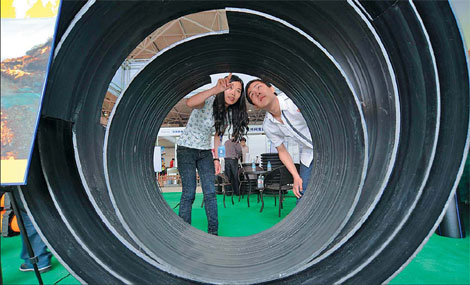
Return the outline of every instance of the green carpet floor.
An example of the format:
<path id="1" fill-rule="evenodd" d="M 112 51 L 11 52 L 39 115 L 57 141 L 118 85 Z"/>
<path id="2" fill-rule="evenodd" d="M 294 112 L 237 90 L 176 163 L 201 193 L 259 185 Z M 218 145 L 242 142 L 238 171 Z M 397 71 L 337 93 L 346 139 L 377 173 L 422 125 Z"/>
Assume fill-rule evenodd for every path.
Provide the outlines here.
<path id="1" fill-rule="evenodd" d="M 392 280 L 391 284 L 470 284 L 470 238 L 460 239 L 445 238 L 434 234 L 423 249 L 403 271 Z M 274 197 L 265 197 L 265 208 L 262 213 L 259 212 L 260 206 L 257 202 L 256 195 L 251 195 L 251 208 L 247 207 L 246 198 L 239 203 L 237 196 L 235 200 L 235 205 L 231 205 L 231 197 L 226 198 L 226 208 L 223 207 L 222 196 L 218 196 L 219 224 L 219 234 L 225 236 L 245 236 L 254 234 L 269 228 L 278 222 L 289 213 L 295 205 L 295 199 L 291 194 L 286 200 L 280 219 L 277 214 L 278 208 L 274 206 Z M 33 272 L 21 273 L 18 269 L 22 261 L 19 257 L 21 246 L 21 237 L 1 238 L 1 266 L 4 284 L 38 284 Z M 52 270 L 41 275 L 45 284 L 80 284 L 54 257 L 52 263 Z M 207 223 L 204 209 L 200 207 L 202 200 L 202 194 L 198 194 L 193 207 L 193 226 L 204 231 L 207 231 Z M 164 197 L 172 208 L 178 204 L 180 193 L 165 193 Z"/>
<path id="2" fill-rule="evenodd" d="M 234 205 L 232 205 L 231 196 L 226 196 L 226 209 L 223 205 L 223 196 L 218 194 L 219 232 L 219 236 L 229 236 L 233 237 L 242 236 L 249 236 L 264 231 L 283 219 L 295 206 L 296 197 L 291 193 L 285 197 L 284 208 L 281 212 L 281 217 L 278 217 L 278 204 L 274 205 L 274 197 L 264 197 L 265 205 L 263 212 L 260 213 L 261 203 L 257 204 L 257 195 L 252 194 L 250 198 L 250 207 L 247 206 L 247 198 L 238 202 L 239 197 L 234 195 Z M 192 225 L 201 230 L 207 232 L 207 221 L 204 207 L 201 209 L 202 198 L 202 194 L 198 194 L 193 205 L 192 218 Z M 165 193 L 164 197 L 172 209 L 179 203 L 180 199 L 181 193 Z M 178 208 L 176 208 L 174 213 L 178 214 Z"/>

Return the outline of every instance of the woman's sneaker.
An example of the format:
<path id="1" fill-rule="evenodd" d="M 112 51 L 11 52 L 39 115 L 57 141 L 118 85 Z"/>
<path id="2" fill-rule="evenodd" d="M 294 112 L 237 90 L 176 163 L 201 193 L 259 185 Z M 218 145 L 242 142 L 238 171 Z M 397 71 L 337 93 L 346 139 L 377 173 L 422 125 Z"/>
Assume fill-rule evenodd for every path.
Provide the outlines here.
<path id="1" fill-rule="evenodd" d="M 19 270 L 23 272 L 34 271 L 34 269 L 31 265 L 31 268 L 24 263 L 20 266 Z M 43 273 L 49 271 L 51 269 L 51 265 L 50 264 L 42 267 L 38 267 L 40 273 Z"/>

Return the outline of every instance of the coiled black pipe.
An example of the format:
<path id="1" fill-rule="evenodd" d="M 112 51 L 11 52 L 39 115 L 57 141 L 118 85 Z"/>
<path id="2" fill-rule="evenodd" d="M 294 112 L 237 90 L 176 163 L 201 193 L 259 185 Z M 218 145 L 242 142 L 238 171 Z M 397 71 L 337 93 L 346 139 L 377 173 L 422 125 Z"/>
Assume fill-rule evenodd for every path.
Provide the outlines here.
<path id="1" fill-rule="evenodd" d="M 360 282 L 379 283 L 394 275 L 416 252 L 435 227 L 460 176 L 469 143 L 469 83 L 464 47 L 452 12 L 447 2 L 311 2 L 90 2 L 84 5 L 66 1 L 63 5 L 61 27 L 70 25 L 58 48 L 49 77 L 33 163 L 28 186 L 23 188 L 25 200 L 44 236 L 56 254 L 80 280 L 88 282 L 201 282 L 216 283 L 303 282 L 313 283 Z M 212 237 L 181 222 L 170 210 L 156 190 L 151 165 L 152 147 L 163 117 L 184 94 L 206 83 L 210 74 L 225 71 L 241 72 L 268 79 L 293 98 L 307 119 L 316 148 L 314 177 L 304 201 L 278 225 L 257 235 L 241 238 Z M 195 39 L 179 44 L 156 57 L 133 81 L 119 100 L 106 135 L 99 123 L 101 103 L 113 75 L 122 61 L 143 38 L 168 21 L 195 12 L 226 7 L 237 8 L 226 10 L 230 31 Z M 249 239 L 247 248 L 238 249 L 239 239 Z M 69 246 L 64 246 L 61 238 L 67 238 Z"/>

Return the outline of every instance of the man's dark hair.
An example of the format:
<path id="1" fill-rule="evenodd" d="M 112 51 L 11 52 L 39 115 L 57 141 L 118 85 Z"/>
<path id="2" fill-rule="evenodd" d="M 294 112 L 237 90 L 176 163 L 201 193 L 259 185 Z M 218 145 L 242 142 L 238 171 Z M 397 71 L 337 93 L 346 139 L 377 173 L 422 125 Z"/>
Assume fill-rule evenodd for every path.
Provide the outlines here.
<path id="1" fill-rule="evenodd" d="M 246 139 L 247 138 L 243 137 L 239 140 L 241 141 L 245 141 L 246 143 Z"/>
<path id="2" fill-rule="evenodd" d="M 264 80 L 260 79 L 253 79 L 247 83 L 245 88 L 246 96 L 245 96 L 248 102 L 252 105 L 254 105 L 248 93 L 248 89 L 252 83 L 253 84 L 255 82 L 259 82 L 264 83 L 267 87 L 271 87 L 271 84 L 268 82 Z"/>

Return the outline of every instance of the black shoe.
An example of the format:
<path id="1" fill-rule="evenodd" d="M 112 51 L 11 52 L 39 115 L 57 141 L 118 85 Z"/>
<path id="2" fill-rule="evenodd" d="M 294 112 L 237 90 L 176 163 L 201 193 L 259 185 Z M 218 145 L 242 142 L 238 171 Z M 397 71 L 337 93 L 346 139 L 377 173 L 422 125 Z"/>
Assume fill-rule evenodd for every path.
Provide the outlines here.
<path id="1" fill-rule="evenodd" d="M 24 263 L 22 263 L 19 269 L 20 271 L 25 272 L 34 271 L 34 269 L 33 267 L 29 267 Z M 50 264 L 42 267 L 38 267 L 40 273 L 43 273 L 49 271 L 51 269 L 51 265 Z"/>

